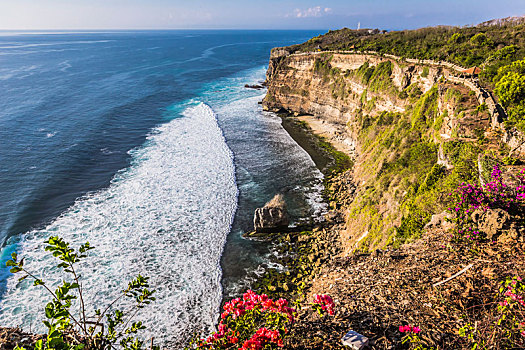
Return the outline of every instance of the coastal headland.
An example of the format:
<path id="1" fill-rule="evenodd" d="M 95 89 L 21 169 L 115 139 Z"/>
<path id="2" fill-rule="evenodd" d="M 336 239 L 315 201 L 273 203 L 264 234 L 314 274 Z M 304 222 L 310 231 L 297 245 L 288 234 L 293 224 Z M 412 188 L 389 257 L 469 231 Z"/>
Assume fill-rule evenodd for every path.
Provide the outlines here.
<path id="1" fill-rule="evenodd" d="M 268 90 L 262 108 L 279 114 L 287 131 L 309 154 L 325 175 L 325 198 L 331 208 L 324 221 L 298 231 L 267 235 L 278 253 L 276 260 L 284 269 L 269 269 L 256 285 L 256 290 L 276 297 L 311 298 L 313 294 L 329 293 L 339 307 L 334 318 L 324 319 L 303 312 L 286 343 L 286 348 L 309 349 L 342 348 L 341 338 L 350 328 L 369 338 L 371 349 L 411 348 L 399 326 L 415 325 L 422 329 L 418 343 L 425 348 L 470 348 L 474 345 L 502 349 L 521 342 L 518 332 L 503 342 L 503 326 L 493 325 L 501 316 L 499 287 L 525 271 L 525 251 L 522 206 L 501 208 L 493 202 L 477 214 L 461 216 L 469 222 L 469 234 L 464 233 L 465 223 L 458 221 L 462 207 L 454 211 L 454 196 L 468 182 L 483 192 L 494 183 L 518 186 L 523 162 L 522 131 L 512 119 L 513 104 L 501 105 L 503 99 L 497 93 L 498 80 L 460 65 L 458 61 L 402 57 L 395 54 L 355 48 L 352 36 L 345 42 L 340 38 L 349 32 L 334 31 L 298 46 L 272 49 L 266 84 Z M 502 41 L 486 53 L 483 69 L 487 71 L 517 61 L 522 55 L 497 63 L 486 58 L 516 43 L 505 41 L 488 28 L 447 31 L 449 38 L 459 32 L 467 40 L 482 32 L 492 39 Z M 356 34 L 362 45 L 377 39 Z M 331 50 L 331 46 L 354 46 L 349 50 Z M 519 23 L 498 30 L 515 30 Z"/>

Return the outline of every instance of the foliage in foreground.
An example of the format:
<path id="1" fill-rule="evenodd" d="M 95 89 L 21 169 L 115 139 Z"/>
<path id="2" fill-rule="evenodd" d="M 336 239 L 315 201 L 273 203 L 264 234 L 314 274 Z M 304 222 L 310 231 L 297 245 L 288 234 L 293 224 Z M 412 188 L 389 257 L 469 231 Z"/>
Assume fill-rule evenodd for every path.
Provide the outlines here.
<path id="1" fill-rule="evenodd" d="M 296 320 L 297 310 L 289 306 L 288 300 L 282 298 L 276 301 L 263 294 L 258 295 L 249 289 L 241 298 L 236 298 L 226 303 L 223 307 L 224 311 L 221 315 L 221 320 L 218 326 L 218 330 L 205 339 L 196 338 L 189 349 L 206 349 L 210 350 L 227 349 L 252 350 L 273 349 L 285 346 L 283 341 Z M 327 295 L 315 295 L 312 307 L 321 317 L 326 314 L 334 315 L 334 303 L 331 297 Z M 300 307 L 299 302 L 296 307 Z"/>
<path id="2" fill-rule="evenodd" d="M 137 337 L 137 333 L 145 328 L 141 321 L 133 321 L 138 312 L 148 304 L 155 300 L 154 290 L 149 290 L 148 278 L 139 275 L 129 283 L 126 289 L 122 291 L 121 295 L 111 303 L 102 311 L 98 309 L 91 315 L 83 300 L 85 296 L 81 281 L 81 277 L 77 272 L 78 263 L 87 257 L 87 252 L 94 248 L 88 243 L 82 244 L 76 252 L 69 244 L 59 237 L 51 237 L 46 242 L 46 251 L 51 252 L 60 262 L 56 267 L 64 273 L 64 279 L 61 285 L 54 291 L 41 279 L 32 272 L 26 269 L 23 258 L 19 259 L 16 253 L 11 254 L 12 259 L 6 263 L 12 273 L 21 273 L 20 281 L 29 278 L 33 279 L 33 286 L 41 286 L 46 290 L 51 298 L 45 308 L 45 314 L 46 320 L 42 322 L 48 328 L 47 336 L 35 344 L 35 350 L 99 350 L 114 349 L 118 345 L 125 350 L 138 350 L 143 348 L 143 342 Z M 124 297 L 133 300 L 133 305 L 124 311 L 116 308 L 116 304 Z M 79 307 L 78 314 L 72 311 L 73 307 Z M 23 350 L 18 347 L 14 350 Z"/>
<path id="3" fill-rule="evenodd" d="M 481 230 L 473 219 L 471 214 L 477 211 L 486 211 L 492 209 L 501 209 L 512 215 L 521 215 L 525 197 L 525 169 L 516 175 L 517 185 L 507 184 L 503 179 L 499 165 L 495 165 L 490 176 L 490 181 L 483 185 L 479 185 L 471 183 L 462 183 L 456 190 L 450 194 L 452 198 L 452 205 L 448 210 L 452 212 L 455 225 L 453 233 L 456 241 L 469 241 L 477 243 L 487 241 L 486 233 Z M 514 276 L 502 281 L 493 303 L 488 305 L 490 313 L 475 323 L 468 323 L 459 329 L 459 336 L 466 338 L 471 349 L 514 348 L 523 348 L 525 344 L 525 285 L 521 276 Z"/>
<path id="4" fill-rule="evenodd" d="M 504 182 L 501 171 L 498 165 L 494 165 L 491 175 L 490 181 L 484 185 L 480 185 L 469 183 L 463 183 L 449 195 L 452 197 L 452 206 L 447 209 L 453 214 L 453 221 L 455 224 L 454 233 L 457 239 L 481 240 L 485 239 L 485 233 L 480 231 L 472 218 L 472 214 L 477 210 L 501 209 L 512 214 L 517 214 L 522 208 L 525 197 L 525 168 L 516 176 L 518 183 L 515 187 Z"/>

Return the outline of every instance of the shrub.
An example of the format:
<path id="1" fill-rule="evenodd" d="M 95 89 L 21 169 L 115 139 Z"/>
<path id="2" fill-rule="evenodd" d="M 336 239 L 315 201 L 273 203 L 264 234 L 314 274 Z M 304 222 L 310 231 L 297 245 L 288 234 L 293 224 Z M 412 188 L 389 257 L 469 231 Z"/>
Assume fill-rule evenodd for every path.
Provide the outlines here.
<path id="1" fill-rule="evenodd" d="M 497 323 L 504 331 L 505 338 L 515 345 L 525 345 L 525 284 L 520 276 L 515 276 L 512 278 L 507 278 L 506 281 L 502 282 L 499 291 L 499 296 L 500 300 L 498 304 L 498 311 L 500 315 Z"/>
<path id="2" fill-rule="evenodd" d="M 461 42 L 463 38 L 463 35 L 460 33 L 455 33 L 447 40 L 448 44 L 457 44 Z"/>
<path id="3" fill-rule="evenodd" d="M 399 326 L 399 331 L 405 334 L 402 340 L 402 344 L 409 344 L 411 349 L 418 350 L 432 350 L 436 349 L 432 347 L 427 347 L 427 344 L 420 338 L 419 334 L 422 330 L 417 326 L 406 325 L 402 326 Z"/>
<path id="4" fill-rule="evenodd" d="M 426 78 L 429 74 L 429 69 L 428 67 L 424 67 L 422 73 L 421 72 L 421 77 Z"/>
<path id="5" fill-rule="evenodd" d="M 205 339 L 195 338 L 188 349 L 229 349 L 238 348 L 239 350 L 252 349 L 256 350 L 271 349 L 284 346 L 283 340 L 295 320 L 297 313 L 295 309 L 290 307 L 287 299 L 272 300 L 265 294 L 258 295 L 249 289 L 241 298 L 236 298 L 224 304 L 220 322 L 217 331 Z M 333 299 L 326 295 L 315 295 L 315 301 L 311 304 L 322 316 L 326 310 L 332 316 L 334 309 Z"/>
<path id="6" fill-rule="evenodd" d="M 485 45 L 489 43 L 489 39 L 487 37 L 485 33 L 480 33 L 476 34 L 472 37 L 471 37 L 470 41 L 473 45 L 480 46 Z"/>
<path id="7" fill-rule="evenodd" d="M 482 320 L 476 321 L 473 327 L 472 323 L 468 323 L 459 329 L 459 336 L 467 339 L 470 349 L 521 349 L 525 348 L 525 284 L 520 276 L 509 277 L 500 283 L 500 287 L 497 293 L 495 302 L 486 305 L 494 305 L 497 307 L 489 309 L 492 317 L 486 317 Z"/>
<path id="8" fill-rule="evenodd" d="M 515 188 L 503 182 L 501 171 L 498 165 L 494 165 L 491 176 L 491 181 L 482 186 L 470 183 L 463 183 L 450 194 L 452 198 L 452 206 L 447 209 L 453 213 L 454 217 L 456 238 L 474 240 L 483 239 L 483 232 L 479 232 L 470 215 L 477 209 L 485 210 L 498 208 L 510 212 L 516 212 L 525 198 L 525 169 L 520 172 L 517 176 L 519 183 Z"/>
<path id="9" fill-rule="evenodd" d="M 137 332 L 146 328 L 142 323 L 133 321 L 138 311 L 155 300 L 154 290 L 150 291 L 147 277 L 138 276 L 130 282 L 122 294 L 102 311 L 98 309 L 92 315 L 88 315 L 88 309 L 85 304 L 81 279 L 76 270 L 78 263 L 87 257 L 87 252 L 95 248 L 88 243 L 82 244 L 76 252 L 69 244 L 59 237 L 50 237 L 46 242 L 45 250 L 50 252 L 61 262 L 56 266 L 66 274 L 61 286 L 52 291 L 45 281 L 26 269 L 23 258 L 19 260 L 16 252 L 11 255 L 11 260 L 7 261 L 6 266 L 11 267 L 10 272 L 23 274 L 19 281 L 31 278 L 34 286 L 42 286 L 52 298 L 45 308 L 45 316 L 47 320 L 43 322 L 48 330 L 47 337 L 36 342 L 35 350 L 78 350 L 82 349 L 99 350 L 114 349 L 117 344 L 125 350 L 142 350 L 143 342 L 136 337 Z M 125 311 L 115 308 L 116 303 L 124 297 L 131 298 L 134 302 L 133 307 Z M 78 314 L 72 311 L 72 306 L 79 307 Z M 71 281 L 65 281 L 68 275 Z M 73 305 L 75 300 L 80 305 Z M 107 322 L 102 322 L 105 316 Z"/>

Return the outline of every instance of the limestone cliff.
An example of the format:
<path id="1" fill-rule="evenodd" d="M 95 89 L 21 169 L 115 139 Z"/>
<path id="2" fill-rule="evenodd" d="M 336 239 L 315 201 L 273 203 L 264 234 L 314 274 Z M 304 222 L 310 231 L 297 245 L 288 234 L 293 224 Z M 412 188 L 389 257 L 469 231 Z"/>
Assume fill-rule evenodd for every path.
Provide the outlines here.
<path id="1" fill-rule="evenodd" d="M 430 62 L 420 62 L 370 53 L 334 52 L 291 53 L 287 48 L 275 48 L 271 53 L 266 83 L 269 91 L 263 102 L 264 110 L 290 112 L 305 120 L 342 150 L 356 157 L 352 179 L 358 186 L 354 201 L 343 210 L 347 223 L 340 233 L 346 255 L 357 247 L 366 250 L 409 241 L 417 236 L 431 215 L 443 211 L 445 204 L 436 186 L 447 189 L 460 180 L 474 176 L 475 162 L 468 159 L 478 156 L 486 144 L 497 144 L 500 137 L 501 119 L 490 94 L 479 88 L 474 81 L 463 79 L 453 65 Z"/>

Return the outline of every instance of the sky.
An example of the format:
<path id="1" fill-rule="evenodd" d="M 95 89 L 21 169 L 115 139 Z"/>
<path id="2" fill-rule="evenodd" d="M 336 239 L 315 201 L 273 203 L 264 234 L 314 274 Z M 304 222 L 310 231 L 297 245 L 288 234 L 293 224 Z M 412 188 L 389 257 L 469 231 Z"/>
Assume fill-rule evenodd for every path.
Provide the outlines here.
<path id="1" fill-rule="evenodd" d="M 463 25 L 474 24 L 490 19 L 525 15 L 525 0 L 327 0 L 323 1 L 315 0 L 0 0 L 0 29 L 9 30 L 62 29 L 78 29 L 82 30 L 97 29 L 282 29 L 336 29 L 344 27 L 353 28 L 377 28 L 390 30 L 414 28 L 437 25 Z"/>

